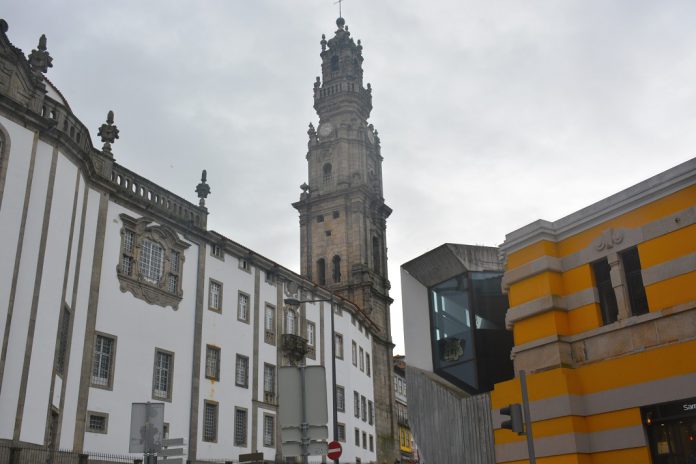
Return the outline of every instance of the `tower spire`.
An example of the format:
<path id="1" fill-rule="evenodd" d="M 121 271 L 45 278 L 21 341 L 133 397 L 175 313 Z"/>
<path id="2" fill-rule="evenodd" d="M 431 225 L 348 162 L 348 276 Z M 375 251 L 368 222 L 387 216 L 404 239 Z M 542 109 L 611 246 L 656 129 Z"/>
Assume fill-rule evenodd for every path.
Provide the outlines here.
<path id="1" fill-rule="evenodd" d="M 319 119 L 317 128 L 309 124 L 307 149 L 308 177 L 298 201 L 292 204 L 300 214 L 301 244 L 301 273 L 317 284 L 326 287 L 350 300 L 369 316 L 378 328 L 373 334 L 374 397 L 377 410 L 377 462 L 393 462 L 398 455 L 398 447 L 394 438 L 396 428 L 390 401 L 392 368 L 389 306 L 391 302 L 387 272 L 386 221 L 391 212 L 383 197 L 381 148 L 377 132 L 368 121 L 372 108 L 372 88 L 363 82 L 363 44 L 353 40 L 343 17 L 339 16 L 333 37 L 320 39 L 321 75 L 313 84 L 314 106 Z"/>

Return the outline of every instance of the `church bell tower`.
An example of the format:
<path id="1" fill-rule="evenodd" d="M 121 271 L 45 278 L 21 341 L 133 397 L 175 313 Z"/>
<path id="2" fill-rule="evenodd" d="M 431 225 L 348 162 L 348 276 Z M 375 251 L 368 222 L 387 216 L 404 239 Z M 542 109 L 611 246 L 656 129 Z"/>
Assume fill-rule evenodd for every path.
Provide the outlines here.
<path id="1" fill-rule="evenodd" d="M 361 41 L 353 41 L 344 19 L 339 17 L 336 22 L 338 28 L 328 41 L 322 35 L 321 46 L 322 74 L 314 84 L 314 107 L 319 117 L 317 129 L 310 123 L 308 132 L 308 182 L 303 184 L 299 202 L 292 203 L 300 215 L 301 241 L 301 273 L 316 283 L 332 290 L 358 305 L 379 328 L 372 340 L 378 462 L 392 463 L 398 454 L 393 408 L 392 363 L 392 349 L 389 307 L 392 301 L 388 293 L 390 286 L 387 275 L 386 220 L 393 211 L 383 202 L 382 159 L 378 133 L 368 121 L 372 107 L 372 90 L 370 84 L 364 85 L 362 65 L 363 61 Z"/>

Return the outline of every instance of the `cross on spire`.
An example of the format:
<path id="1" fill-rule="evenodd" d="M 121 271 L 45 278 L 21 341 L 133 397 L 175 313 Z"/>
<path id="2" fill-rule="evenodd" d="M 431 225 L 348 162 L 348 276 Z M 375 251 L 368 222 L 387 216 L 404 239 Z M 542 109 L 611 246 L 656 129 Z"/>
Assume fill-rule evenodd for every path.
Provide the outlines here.
<path id="1" fill-rule="evenodd" d="M 342 2 L 346 0 L 338 0 L 333 3 L 339 5 L 339 17 L 342 17 Z"/>

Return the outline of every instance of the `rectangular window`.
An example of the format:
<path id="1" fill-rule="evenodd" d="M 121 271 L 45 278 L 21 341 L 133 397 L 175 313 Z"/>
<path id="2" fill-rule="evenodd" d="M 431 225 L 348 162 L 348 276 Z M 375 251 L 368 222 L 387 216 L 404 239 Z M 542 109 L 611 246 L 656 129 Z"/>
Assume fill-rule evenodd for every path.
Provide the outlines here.
<path id="1" fill-rule="evenodd" d="M 616 297 L 610 275 L 610 266 L 606 257 L 591 264 L 595 280 L 595 284 L 598 291 L 600 308 L 602 314 L 603 324 L 609 324 L 615 322 L 618 318 L 618 307 Z"/>
<path id="2" fill-rule="evenodd" d="M 248 357 L 238 354 L 236 358 L 236 370 L 235 381 L 236 385 L 241 387 L 248 388 L 248 377 L 249 361 Z"/>
<path id="3" fill-rule="evenodd" d="M 206 442 L 217 442 L 218 420 L 218 403 L 205 400 L 204 403 L 203 426 L 203 433 L 202 440 Z"/>
<path id="4" fill-rule="evenodd" d="M 245 294 L 246 293 L 239 292 L 238 301 L 238 314 L 237 316 L 240 321 L 248 323 L 249 321 L 249 305 L 250 299 L 249 295 Z"/>
<path id="5" fill-rule="evenodd" d="M 220 380 L 220 369 L 221 353 L 220 348 L 210 345 L 206 345 L 206 372 L 205 374 L 206 378 L 218 381 Z"/>
<path id="6" fill-rule="evenodd" d="M 354 429 L 355 439 L 355 445 L 359 447 L 360 445 L 360 432 L 358 428 L 356 428 Z"/>
<path id="7" fill-rule="evenodd" d="M 218 245 L 212 245 L 211 248 L 211 256 L 215 257 L 224 261 L 224 252 L 222 246 Z"/>
<path id="8" fill-rule="evenodd" d="M 337 425 L 337 438 L 339 442 L 344 442 L 346 441 L 345 430 L 345 424 L 339 423 Z"/>
<path id="9" fill-rule="evenodd" d="M 276 373 L 276 367 L 273 365 L 264 363 L 264 401 L 268 403 L 275 403 L 275 395 Z"/>
<path id="10" fill-rule="evenodd" d="M 265 307 L 264 324 L 265 334 L 264 339 L 266 343 L 270 344 L 275 345 L 275 325 L 276 327 L 275 316 L 276 312 L 275 307 L 267 304 Z"/>
<path id="11" fill-rule="evenodd" d="M 155 349 L 155 360 L 153 376 L 153 390 L 152 394 L 153 398 L 170 401 L 172 396 L 173 362 L 173 353 L 159 349 Z"/>
<path id="12" fill-rule="evenodd" d="M 370 400 L 368 400 L 368 423 L 371 425 L 373 425 L 374 419 L 374 409 L 373 402 Z"/>
<path id="13" fill-rule="evenodd" d="M 246 447 L 247 443 L 247 409 L 235 408 L 234 436 L 234 445 L 241 447 Z"/>
<path id="14" fill-rule="evenodd" d="M 364 351 L 362 347 L 360 347 L 359 350 L 359 358 L 360 370 L 364 372 Z"/>
<path id="15" fill-rule="evenodd" d="M 264 415 L 263 434 L 263 445 L 266 447 L 273 447 L 274 445 L 275 425 L 274 416 L 268 415 Z"/>
<path id="16" fill-rule="evenodd" d="M 222 308 L 222 283 L 215 281 L 211 279 L 209 283 L 209 309 L 214 311 L 221 312 Z"/>
<path id="17" fill-rule="evenodd" d="M 94 355 L 92 373 L 92 386 L 110 389 L 113 384 L 113 371 L 115 352 L 116 338 L 102 334 L 97 334 L 95 341 Z"/>
<path id="18" fill-rule="evenodd" d="M 374 439 L 373 435 L 369 435 L 369 449 L 372 453 L 374 450 Z"/>
<path id="19" fill-rule="evenodd" d="M 648 304 L 645 290 L 642 278 L 640 258 L 639 257 L 637 248 L 633 247 L 619 254 L 622 262 L 625 276 L 628 295 L 632 315 L 646 314 L 648 311 Z"/>
<path id="20" fill-rule="evenodd" d="M 336 385 L 336 403 L 337 411 L 341 412 L 345 412 L 345 392 L 344 387 Z"/>
<path id="21" fill-rule="evenodd" d="M 69 308 L 65 305 L 61 314 L 61 319 L 59 325 L 57 345 L 57 350 L 55 364 L 56 372 L 61 375 L 64 375 L 66 356 L 69 339 L 69 334 L 71 315 Z"/>
<path id="22" fill-rule="evenodd" d="M 334 343 L 335 357 L 339 359 L 343 359 L 344 355 L 343 354 L 343 337 L 341 334 L 335 333 L 334 336 Z"/>
<path id="23" fill-rule="evenodd" d="M 370 354 L 366 353 L 366 362 L 365 366 L 366 370 L 366 374 L 369 378 L 371 375 L 371 363 Z"/>
<path id="24" fill-rule="evenodd" d="M 239 258 L 239 262 L 238 266 L 240 270 L 241 269 L 247 272 L 251 272 L 251 270 L 249 262 L 245 259 Z"/>
<path id="25" fill-rule="evenodd" d="M 366 397 L 361 395 L 361 420 L 365 422 L 366 420 L 367 422 L 367 414 Z"/>
<path id="26" fill-rule="evenodd" d="M 355 341 L 352 341 L 352 364 L 355 366 L 357 366 L 357 345 Z"/>
<path id="27" fill-rule="evenodd" d="M 88 417 L 87 422 L 87 431 L 93 433 L 97 433 L 106 434 L 108 430 L 108 414 L 104 413 L 88 411 L 87 414 Z"/>
<path id="28" fill-rule="evenodd" d="M 308 321 L 307 322 L 307 341 L 309 346 L 311 347 L 315 347 L 315 340 L 316 326 L 314 322 Z"/>
<path id="29" fill-rule="evenodd" d="M 367 436 L 366 432 L 362 432 L 362 447 L 363 449 L 367 449 Z"/>
<path id="30" fill-rule="evenodd" d="M 354 390 L 354 416 L 357 418 L 361 417 L 360 416 L 360 402 L 359 398 L 360 396 L 358 392 Z"/>

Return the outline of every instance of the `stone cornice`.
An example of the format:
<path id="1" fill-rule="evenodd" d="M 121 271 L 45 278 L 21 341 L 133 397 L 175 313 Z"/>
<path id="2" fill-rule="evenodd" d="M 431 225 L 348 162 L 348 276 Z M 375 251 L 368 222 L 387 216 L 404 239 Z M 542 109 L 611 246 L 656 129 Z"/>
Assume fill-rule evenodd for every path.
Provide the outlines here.
<path id="1" fill-rule="evenodd" d="M 547 240 L 554 242 L 560 241 L 671 194 L 696 183 L 696 157 L 622 191 L 556 221 L 539 220 L 507 234 L 505 242 L 500 246 L 502 252 L 506 254 L 516 251 L 538 241 Z"/>

